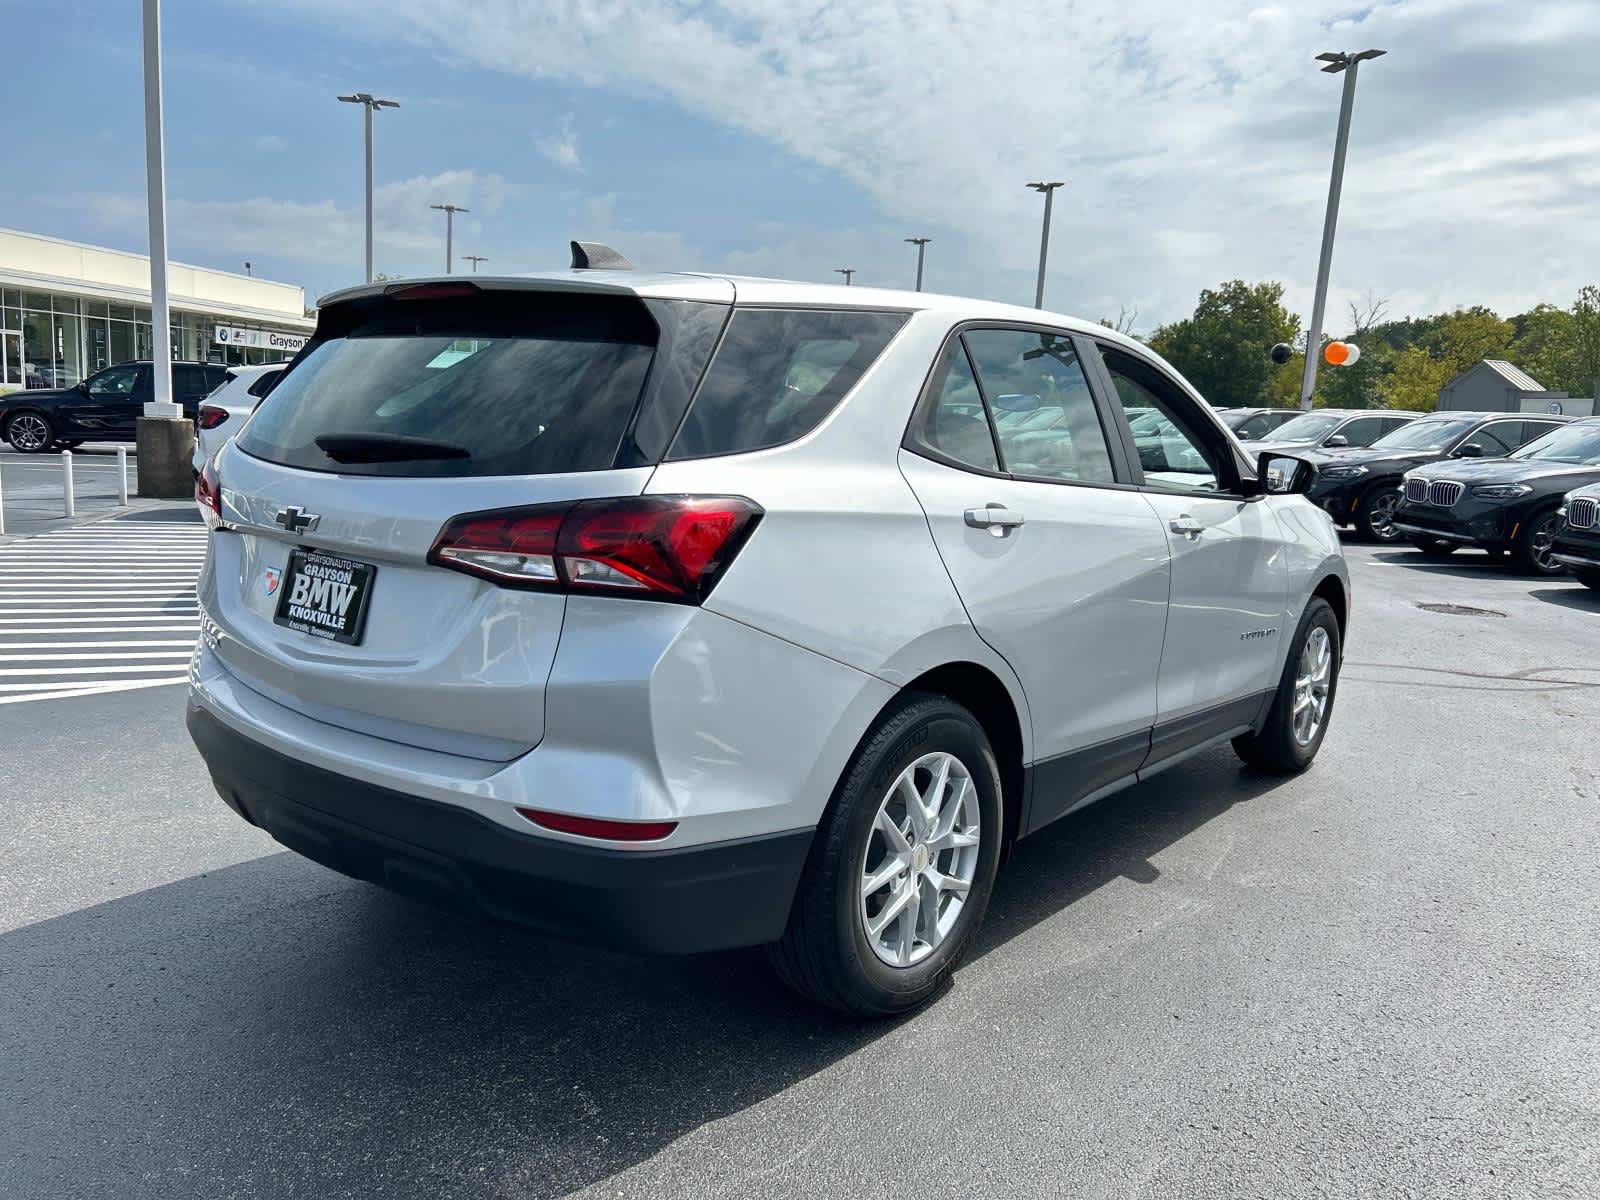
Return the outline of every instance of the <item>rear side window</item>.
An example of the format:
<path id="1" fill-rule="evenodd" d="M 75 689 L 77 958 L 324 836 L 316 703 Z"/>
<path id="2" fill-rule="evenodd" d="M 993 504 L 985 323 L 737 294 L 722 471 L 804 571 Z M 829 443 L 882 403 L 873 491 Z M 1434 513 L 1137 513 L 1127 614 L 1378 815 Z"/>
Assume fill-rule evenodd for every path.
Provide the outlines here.
<path id="1" fill-rule="evenodd" d="M 670 461 L 746 452 L 781 445 L 809 433 L 833 411 L 905 323 L 906 314 L 866 312 L 737 308 L 666 458 Z"/>
<path id="2" fill-rule="evenodd" d="M 279 379 L 237 441 L 240 448 L 253 456 L 293 467 L 345 474 L 440 477 L 543 474 L 610 469 L 635 411 L 656 345 L 658 329 L 642 302 L 622 297 L 523 293 L 502 301 L 377 301 L 325 334 Z"/>
<path id="3" fill-rule="evenodd" d="M 249 384 L 246 390 L 248 394 L 254 397 L 263 397 L 270 391 L 275 381 L 282 372 L 279 371 L 264 372 Z M 229 379 L 234 378 L 230 373 Z"/>

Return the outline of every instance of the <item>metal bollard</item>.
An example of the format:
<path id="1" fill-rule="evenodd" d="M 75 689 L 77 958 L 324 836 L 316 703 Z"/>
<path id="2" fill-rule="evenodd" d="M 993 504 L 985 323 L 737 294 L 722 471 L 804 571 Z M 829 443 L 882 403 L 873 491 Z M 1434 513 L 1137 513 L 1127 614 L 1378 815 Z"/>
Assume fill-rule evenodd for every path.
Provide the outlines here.
<path id="1" fill-rule="evenodd" d="M 72 453 L 68 450 L 63 450 L 61 454 L 63 471 L 63 491 L 65 514 L 67 518 L 75 517 L 75 502 L 72 469 Z"/>
<path id="2" fill-rule="evenodd" d="M 128 506 L 127 454 L 126 447 L 120 446 L 117 449 L 118 489 L 118 502 L 120 506 Z"/>

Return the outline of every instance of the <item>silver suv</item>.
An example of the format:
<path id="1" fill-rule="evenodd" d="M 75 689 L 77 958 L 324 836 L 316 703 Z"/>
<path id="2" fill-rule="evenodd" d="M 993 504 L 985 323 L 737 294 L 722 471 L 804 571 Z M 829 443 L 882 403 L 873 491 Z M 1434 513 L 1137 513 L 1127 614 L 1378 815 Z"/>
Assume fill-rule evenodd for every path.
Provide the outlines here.
<path id="1" fill-rule="evenodd" d="M 1248 764 L 1302 770 L 1319 750 L 1335 697 L 1350 590 L 1334 526 L 1301 496 L 1310 468 L 1288 457 L 1255 464 L 1195 392 L 1147 348 L 1102 327 L 1034 310 L 926 294 L 607 269 L 522 278 L 443 279 L 361 287 L 325 299 L 314 338 L 198 484 L 213 534 L 200 588 L 204 631 L 192 666 L 188 724 L 226 803 L 290 848 L 347 874 L 551 932 L 633 950 L 680 953 L 765 944 L 784 979 L 822 1003 L 861 1014 L 902 1011 L 932 995 L 970 943 L 1012 841 L 1203 749 L 1229 741 Z M 1135 437 L 1128 412 L 1160 414 L 1156 433 Z"/>

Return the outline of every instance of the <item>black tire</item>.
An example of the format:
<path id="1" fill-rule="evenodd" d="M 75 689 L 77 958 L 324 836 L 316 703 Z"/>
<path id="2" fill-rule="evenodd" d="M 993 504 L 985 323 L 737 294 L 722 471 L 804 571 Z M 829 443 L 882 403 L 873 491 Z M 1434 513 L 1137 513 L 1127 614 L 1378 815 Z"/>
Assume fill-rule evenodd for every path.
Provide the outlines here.
<path id="1" fill-rule="evenodd" d="M 967 709 L 944 697 L 908 692 L 881 716 L 846 767 L 818 829 L 784 935 L 767 953 L 778 974 L 789 986 L 820 1005 L 853 1015 L 886 1016 L 908 1011 L 930 999 L 948 979 L 983 919 L 997 870 L 1003 834 L 1003 805 L 998 765 L 983 728 Z M 962 907 L 940 944 L 913 966 L 892 966 L 878 957 L 864 927 L 860 886 L 880 806 L 902 772 L 922 757 L 940 751 L 955 756 L 968 771 L 977 797 L 979 838 L 974 875 Z M 949 862 L 940 853 L 934 863 Z"/>
<path id="2" fill-rule="evenodd" d="M 1280 773 L 1295 773 L 1305 770 L 1314 759 L 1326 734 L 1334 710 L 1342 651 L 1337 620 L 1329 602 L 1314 596 L 1304 612 L 1290 646 L 1283 673 L 1266 720 L 1260 731 L 1235 737 L 1232 744 L 1236 753 L 1246 764 L 1259 769 Z M 1324 714 L 1313 735 L 1304 743 L 1297 737 L 1293 727 L 1296 678 L 1305 647 L 1319 628 L 1326 634 L 1331 655 Z"/>
<path id="3" fill-rule="evenodd" d="M 1438 558 L 1445 558 L 1451 555 L 1459 548 L 1458 544 L 1443 539 L 1424 537 L 1411 537 L 1407 539 L 1418 550 L 1429 557 Z"/>
<path id="4" fill-rule="evenodd" d="M 1394 508 L 1401 498 L 1401 488 L 1393 484 L 1378 484 L 1364 493 L 1355 513 L 1354 522 L 1357 531 L 1368 540 L 1384 544 L 1391 544 L 1400 539 L 1401 534 L 1392 524 Z M 1381 518 L 1376 523 L 1373 518 L 1375 509 Z"/>
<path id="5" fill-rule="evenodd" d="M 5 434 L 7 442 L 19 453 L 46 453 L 55 441 L 53 426 L 45 414 L 30 409 L 13 413 L 7 420 Z"/>
<path id="6" fill-rule="evenodd" d="M 1553 508 L 1534 515 L 1526 521 L 1516 540 L 1512 556 L 1519 570 L 1545 578 L 1560 575 L 1566 568 L 1551 558 L 1551 545 L 1561 520 L 1558 510 Z"/>
<path id="7" fill-rule="evenodd" d="M 1582 569 L 1572 569 L 1572 573 L 1580 583 L 1591 589 L 1600 591 L 1600 570 Z"/>
<path id="8" fill-rule="evenodd" d="M 59 449 L 75 450 L 83 444 L 82 439 L 76 439 L 72 440 L 59 440 L 54 443 L 54 446 Z"/>

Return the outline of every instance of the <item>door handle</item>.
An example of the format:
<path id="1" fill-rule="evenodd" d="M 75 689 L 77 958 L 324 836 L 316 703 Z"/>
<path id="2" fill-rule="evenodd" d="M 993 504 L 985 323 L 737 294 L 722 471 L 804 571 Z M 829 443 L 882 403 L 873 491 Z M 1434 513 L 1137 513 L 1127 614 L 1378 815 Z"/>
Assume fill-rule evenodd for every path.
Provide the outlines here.
<path id="1" fill-rule="evenodd" d="M 1022 514 L 1008 509 L 1002 504 L 991 502 L 983 508 L 970 508 L 964 511 L 964 521 L 970 527 L 988 530 L 994 537 L 1005 537 L 1011 529 L 1024 525 L 1024 518 Z"/>
<path id="2" fill-rule="evenodd" d="M 1194 538 L 1203 533 L 1205 527 L 1188 514 L 1183 514 L 1169 521 L 1169 528 L 1174 533 Z"/>

